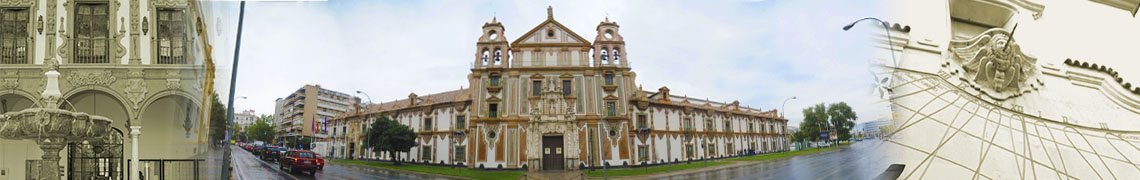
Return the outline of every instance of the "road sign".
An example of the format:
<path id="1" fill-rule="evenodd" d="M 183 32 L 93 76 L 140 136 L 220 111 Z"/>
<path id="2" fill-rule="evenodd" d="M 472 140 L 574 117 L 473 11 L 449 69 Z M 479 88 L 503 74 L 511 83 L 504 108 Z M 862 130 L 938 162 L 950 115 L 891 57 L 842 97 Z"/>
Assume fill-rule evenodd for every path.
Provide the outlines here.
<path id="1" fill-rule="evenodd" d="M 821 139 L 828 139 L 829 137 L 829 133 L 825 131 L 826 132 L 820 132 L 819 134 Z"/>

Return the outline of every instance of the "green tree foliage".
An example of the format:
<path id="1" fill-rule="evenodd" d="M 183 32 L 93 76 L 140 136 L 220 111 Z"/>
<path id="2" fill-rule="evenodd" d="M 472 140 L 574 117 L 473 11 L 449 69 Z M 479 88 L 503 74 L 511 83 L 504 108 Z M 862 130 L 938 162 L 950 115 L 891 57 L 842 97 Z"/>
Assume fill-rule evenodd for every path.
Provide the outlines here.
<path id="1" fill-rule="evenodd" d="M 844 102 L 837 103 L 833 103 L 828 105 L 827 110 L 827 114 L 830 118 L 830 122 L 833 127 L 837 130 L 838 139 L 842 140 L 846 140 L 851 138 L 851 129 L 854 127 L 857 116 L 855 112 L 851 108 L 851 107 Z"/>
<path id="2" fill-rule="evenodd" d="M 797 133 L 801 140 L 814 141 L 820 140 L 819 133 L 825 130 L 829 129 L 828 122 L 828 118 L 826 112 L 826 107 L 821 103 L 804 109 L 803 112 L 804 117 L 804 121 L 801 122 L 799 131 Z"/>
<path id="3" fill-rule="evenodd" d="M 253 123 L 246 127 L 245 133 L 250 140 L 262 141 L 270 144 L 275 137 L 276 133 L 272 124 L 272 119 L 270 116 L 262 115 Z"/>
<path id="4" fill-rule="evenodd" d="M 229 127 L 229 122 L 227 119 L 227 115 L 226 106 L 222 104 L 219 98 L 216 93 L 212 93 L 212 99 L 210 109 L 209 129 L 208 136 L 210 140 L 211 144 L 221 143 L 225 138 L 225 134 Z"/>
<path id="5" fill-rule="evenodd" d="M 373 152 L 379 154 L 387 151 L 392 158 L 396 165 L 400 165 L 400 162 L 396 152 L 408 152 L 411 148 L 415 146 L 415 140 L 417 137 L 410 127 L 404 125 L 385 117 L 379 117 L 370 125 L 366 132 L 366 136 L 364 146 L 372 149 Z"/>
<path id="6" fill-rule="evenodd" d="M 854 126 L 854 122 L 857 118 L 856 113 L 844 102 L 840 102 L 827 105 L 822 103 L 814 105 L 803 110 L 804 120 L 800 125 L 800 130 L 792 137 L 798 140 L 816 141 L 820 140 L 819 133 L 831 130 L 836 130 L 839 139 L 849 139 L 851 136 L 850 130 Z"/>

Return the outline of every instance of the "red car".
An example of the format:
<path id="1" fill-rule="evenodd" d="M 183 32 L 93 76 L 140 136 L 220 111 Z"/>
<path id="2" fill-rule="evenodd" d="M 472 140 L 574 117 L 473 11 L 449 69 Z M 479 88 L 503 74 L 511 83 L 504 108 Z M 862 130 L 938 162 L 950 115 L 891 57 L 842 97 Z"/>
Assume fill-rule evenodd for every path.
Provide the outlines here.
<path id="1" fill-rule="evenodd" d="M 310 151 L 302 150 L 290 150 L 282 154 L 278 161 L 279 168 L 283 170 L 287 170 L 291 172 L 302 172 L 306 171 L 311 174 L 315 174 L 318 169 L 323 166 L 323 160 L 320 160 L 316 154 Z"/>
<path id="2" fill-rule="evenodd" d="M 323 170 L 323 167 L 325 164 L 323 157 L 319 154 L 314 153 L 315 157 L 317 160 L 318 169 L 321 170 Z"/>

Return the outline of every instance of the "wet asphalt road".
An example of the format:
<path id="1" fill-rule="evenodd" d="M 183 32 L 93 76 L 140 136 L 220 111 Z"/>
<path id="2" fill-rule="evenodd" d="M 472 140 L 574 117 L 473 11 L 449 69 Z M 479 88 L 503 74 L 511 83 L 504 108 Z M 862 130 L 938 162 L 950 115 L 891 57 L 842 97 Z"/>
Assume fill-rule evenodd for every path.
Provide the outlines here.
<path id="1" fill-rule="evenodd" d="M 436 179 L 441 180 L 452 179 L 447 177 L 435 176 L 378 169 L 326 164 L 323 170 L 318 171 L 314 174 L 302 173 L 293 173 L 280 170 L 276 162 L 261 160 L 249 152 L 235 146 L 231 146 L 233 160 L 232 161 L 235 170 L 234 177 L 238 180 L 299 180 L 320 179 L 343 179 L 347 180 L 380 179 L 405 180 Z"/>
<path id="2" fill-rule="evenodd" d="M 814 179 L 872 179 L 885 171 L 890 164 L 886 154 L 882 153 L 883 141 L 875 140 L 866 140 L 852 144 L 846 148 L 834 151 L 776 160 L 766 161 L 754 164 L 731 168 L 675 175 L 656 179 L 675 180 L 714 179 L 801 179 L 805 180 Z"/>

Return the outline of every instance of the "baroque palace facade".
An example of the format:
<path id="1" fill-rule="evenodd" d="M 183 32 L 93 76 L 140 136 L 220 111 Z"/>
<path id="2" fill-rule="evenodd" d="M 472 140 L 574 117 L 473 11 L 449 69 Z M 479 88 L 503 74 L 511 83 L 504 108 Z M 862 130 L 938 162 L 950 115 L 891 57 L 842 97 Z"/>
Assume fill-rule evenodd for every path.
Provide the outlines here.
<path id="1" fill-rule="evenodd" d="M 519 168 L 531 170 L 575 170 L 583 167 L 648 165 L 727 157 L 754 152 L 759 153 L 787 151 L 786 121 L 775 111 L 741 107 L 737 101 L 726 103 L 672 95 L 667 87 L 662 87 L 656 91 L 647 91 L 635 85 L 636 74 L 631 70 L 618 24 L 607 19 L 596 27 L 597 34 L 592 43 L 555 20 L 552 9 L 548 9 L 547 19 L 514 41 L 507 41 L 502 24 L 494 19 L 484 25 L 474 53 L 468 88 L 421 96 L 413 93 L 405 99 L 366 106 L 330 121 L 331 147 L 326 152 L 334 158 L 363 158 L 392 159 L 386 154 L 376 154 L 362 147 L 364 132 L 374 117 L 386 116 L 412 128 L 418 135 L 418 145 L 408 153 L 400 153 L 398 158 L 408 161 L 437 164 L 462 165 L 473 168 Z"/>
<path id="2" fill-rule="evenodd" d="M 1140 0 L 950 0 L 944 3 L 908 2 L 899 1 L 891 3 L 895 16 L 888 18 L 897 22 L 890 29 L 892 36 L 880 45 L 899 54 L 897 67 L 886 67 L 892 78 L 887 88 L 893 92 L 890 98 L 896 130 L 887 139 L 888 150 L 896 162 L 906 165 L 899 179 L 1140 179 L 1140 94 L 1140 68 L 1135 61 L 1136 43 L 1140 41 L 1140 19 L 1136 18 Z"/>
<path id="3" fill-rule="evenodd" d="M 0 179 L 117 179 L 204 178 L 204 155 L 208 149 L 206 120 L 208 116 L 214 71 L 210 40 L 198 1 L 183 0 L 2 0 L 0 4 L 0 118 L 0 171 Z"/>

